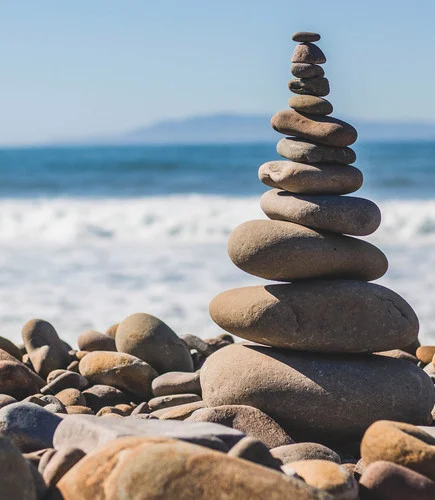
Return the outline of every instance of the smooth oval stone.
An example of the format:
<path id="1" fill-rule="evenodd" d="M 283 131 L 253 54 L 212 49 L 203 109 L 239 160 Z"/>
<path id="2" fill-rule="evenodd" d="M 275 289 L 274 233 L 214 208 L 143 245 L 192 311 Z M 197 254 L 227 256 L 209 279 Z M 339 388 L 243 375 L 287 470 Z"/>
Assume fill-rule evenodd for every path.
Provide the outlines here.
<path id="1" fill-rule="evenodd" d="M 326 57 L 323 52 L 318 46 L 308 42 L 306 43 L 302 43 L 296 46 L 291 59 L 292 64 L 293 63 L 322 64 L 326 62 Z"/>
<path id="2" fill-rule="evenodd" d="M 422 363 L 427 364 L 431 363 L 434 357 L 435 353 L 435 346 L 425 345 L 423 346 L 419 346 L 416 351 L 416 355 L 417 357 Z"/>
<path id="3" fill-rule="evenodd" d="M 2 394 L 8 395 L 20 400 L 39 392 L 39 390 L 28 368 L 17 360 L 15 361 L 6 361 L 0 360 L 0 390 Z"/>
<path id="4" fill-rule="evenodd" d="M 309 95 L 321 97 L 327 96 L 330 92 L 329 82 L 327 78 L 321 77 L 316 77 L 314 78 L 299 78 L 293 79 L 289 82 L 288 86 L 290 91 L 297 94 L 305 95 Z"/>
<path id="5" fill-rule="evenodd" d="M 258 409 L 251 406 L 241 405 L 226 405 L 217 407 L 198 409 L 186 420 L 190 422 L 207 422 L 219 424 L 238 430 L 247 435 L 262 441 L 268 448 L 272 448 L 280 446 L 289 445 L 294 442 L 288 434 L 269 416 Z"/>
<path id="6" fill-rule="evenodd" d="M 299 137 L 313 142 L 335 147 L 344 147 L 353 144 L 357 138 L 357 131 L 353 126 L 339 119 L 327 116 L 315 115 L 305 115 L 293 110 L 283 110 L 275 114 L 271 120 L 271 124 L 274 129 L 282 134 Z"/>
<path id="7" fill-rule="evenodd" d="M 95 413 L 105 406 L 115 406 L 118 404 L 125 404 L 129 402 L 129 398 L 125 393 L 114 387 L 108 385 L 97 384 L 82 392 L 85 397 L 87 404 L 86 406 L 90 407 Z"/>
<path id="8" fill-rule="evenodd" d="M 213 320 L 222 328 L 243 338 L 256 342 L 283 348 L 323 352 L 369 352 L 387 350 L 393 346 L 417 338 L 419 326 L 417 317 L 409 304 L 394 292 L 377 284 L 346 280 L 344 281 L 322 281 L 302 282 L 283 285 L 252 286 L 225 291 L 214 298 L 210 304 L 210 313 Z"/>
<path id="9" fill-rule="evenodd" d="M 79 349 L 82 351 L 116 351 L 115 340 L 111 337 L 100 332 L 93 330 L 88 330 L 80 334 L 77 341 Z"/>
<path id="10" fill-rule="evenodd" d="M 361 456 L 366 466 L 378 461 L 383 460 L 401 465 L 424 475 L 432 480 L 435 480 L 435 438 L 420 428 L 412 425 L 407 425 L 404 419 L 392 419 L 378 419 L 381 420 L 399 420 L 397 421 L 377 421 L 370 426 L 365 433 L 361 443 Z M 417 422 L 408 422 L 414 424 Z"/>
<path id="11" fill-rule="evenodd" d="M 120 323 L 117 329 L 115 338 L 117 350 L 137 357 L 150 364 L 160 374 L 173 371 L 178 371 L 193 372 L 193 361 L 189 350 L 186 344 L 161 320 L 151 315 L 143 313 L 137 313 L 128 317 Z"/>
<path id="12" fill-rule="evenodd" d="M 358 488 L 358 484 L 354 477 L 342 466 L 331 461 L 319 460 L 304 460 L 295 462 L 283 467 L 285 473 L 287 467 L 291 468 L 291 472 L 295 471 L 308 484 L 332 494 L 339 500 L 359 500 Z"/>
<path id="13" fill-rule="evenodd" d="M 314 114 L 323 115 L 330 115 L 333 111 L 333 107 L 331 103 L 325 99 L 316 96 L 310 95 L 297 95 L 289 98 L 289 106 L 295 110 L 302 113 Z"/>
<path id="14" fill-rule="evenodd" d="M 199 371 L 195 372 L 168 372 L 154 379 L 152 383 L 152 389 L 154 396 L 164 396 L 176 394 L 182 394 L 191 393 L 201 395 L 201 390 L 199 378 Z"/>
<path id="15" fill-rule="evenodd" d="M 250 436 L 246 436 L 235 445 L 234 447 L 229 450 L 228 455 L 233 457 L 240 458 L 277 470 L 281 472 L 280 461 L 273 457 L 266 446 L 263 442 Z"/>
<path id="16" fill-rule="evenodd" d="M 299 63 L 294 63 L 291 67 L 291 72 L 295 77 L 300 78 L 308 78 L 321 77 L 325 75 L 325 73 L 322 67 L 318 65 L 313 64 Z"/>
<path id="17" fill-rule="evenodd" d="M 304 460 L 328 460 L 340 464 L 341 460 L 338 454 L 329 448 L 319 443 L 297 443 L 293 444 L 276 447 L 270 450 L 271 455 L 279 460 L 284 464 Z"/>
<path id="18" fill-rule="evenodd" d="M 22 360 L 22 355 L 20 349 L 12 342 L 8 339 L 0 336 L 0 349 L 1 349 L 7 352 L 21 362 Z"/>
<path id="19" fill-rule="evenodd" d="M 237 226 L 232 232 L 228 240 L 228 253 L 233 263 L 245 272 L 266 279 L 277 281 L 292 281 L 317 278 L 326 279 L 349 279 L 369 281 L 377 279 L 384 275 L 388 267 L 388 262 L 381 250 L 365 241 L 350 237 L 331 233 L 322 233 L 290 222 L 266 220 L 252 220 Z"/>
<path id="20" fill-rule="evenodd" d="M 261 208 L 270 219 L 293 222 L 319 230 L 362 236 L 368 235 L 376 231 L 381 221 L 381 214 L 377 205 L 369 200 L 356 197 L 334 196 L 319 196 L 295 195 L 285 191 L 275 189 L 265 192 L 261 198 Z"/>
<path id="21" fill-rule="evenodd" d="M 49 323 L 40 319 L 35 319 L 27 322 L 22 329 L 22 336 L 28 354 L 35 370 L 41 377 L 46 378 L 50 372 L 56 369 L 65 368 L 70 362 L 70 357 L 66 345 L 62 342 L 53 326 Z"/>
<path id="22" fill-rule="evenodd" d="M 377 500 L 389 500 L 393 499 L 406 500 L 433 500 L 435 497 L 435 482 L 424 476 L 408 468 L 391 462 L 383 461 L 378 461 L 369 465 L 361 476 L 359 484 L 360 484 L 361 498 L 374 498 Z"/>
<path id="23" fill-rule="evenodd" d="M 277 145 L 277 153 L 287 159 L 297 162 L 312 164 L 330 163 L 350 164 L 356 161 L 356 153 L 349 147 L 341 148 L 313 144 L 302 139 L 288 137 L 280 140 Z"/>
<path id="24" fill-rule="evenodd" d="M 56 394 L 56 398 L 66 407 L 71 406 L 86 406 L 86 400 L 82 393 L 78 389 L 71 388 L 67 389 L 64 389 Z"/>
<path id="25" fill-rule="evenodd" d="M 384 418 L 417 424 L 422 424 L 429 421 L 435 400 L 434 385 L 421 369 L 405 361 L 369 355 L 337 355 L 287 351 L 255 345 L 233 344 L 215 353 L 207 359 L 201 371 L 201 383 L 204 401 L 207 406 L 234 405 L 251 405 L 266 413 L 297 441 L 311 441 L 323 443 L 342 442 L 360 438 L 369 425 Z"/>
<path id="26" fill-rule="evenodd" d="M 61 479 L 58 486 L 64 500 L 85 500 L 106 499 L 120 500 L 135 499 L 202 500 L 233 500 L 248 499 L 252 500 L 275 499 L 322 500 L 333 499 L 332 495 L 309 486 L 302 481 L 288 477 L 277 471 L 200 446 L 180 441 L 161 438 L 145 438 L 127 437 L 111 442 L 86 456 Z"/>
<path id="27" fill-rule="evenodd" d="M 116 331 L 119 324 L 120 323 L 117 323 L 112 325 L 106 330 L 105 335 L 106 335 L 114 339 L 115 339 L 116 335 Z"/>
<path id="28" fill-rule="evenodd" d="M 298 42 L 314 42 L 319 41 L 321 37 L 320 34 L 314 32 L 300 31 L 299 32 L 295 32 L 292 36 L 292 40 Z"/>
<path id="29" fill-rule="evenodd" d="M 189 417 L 196 411 L 206 406 L 202 400 L 196 402 L 180 405 L 166 409 L 153 412 L 153 416 L 157 416 L 161 420 L 185 420 Z"/>
<path id="30" fill-rule="evenodd" d="M 152 398 L 148 401 L 148 405 L 151 412 L 169 408 L 185 404 L 201 401 L 201 397 L 195 394 L 173 394 L 175 395 L 160 396 Z"/>
<path id="31" fill-rule="evenodd" d="M 94 351 L 85 356 L 80 362 L 79 369 L 81 374 L 88 379 L 91 384 L 100 384 L 112 386 L 132 394 L 140 398 L 147 399 L 152 397 L 151 384 L 153 379 L 159 376 L 152 366 L 136 357 L 125 353 L 104 351 Z"/>
<path id="32" fill-rule="evenodd" d="M 43 477 L 47 486 L 51 486 L 56 485 L 65 474 L 86 455 L 81 449 L 75 448 L 65 448 L 55 452 L 53 456 L 51 457 L 43 471 Z"/>
<path id="33" fill-rule="evenodd" d="M 323 164 L 311 165 L 289 161 L 272 161 L 264 164 L 260 167 L 258 175 L 261 182 L 271 187 L 278 188 L 294 193 L 303 194 L 328 194 L 332 195 L 347 194 L 355 191 L 359 189 L 363 182 L 363 176 L 360 170 L 355 167 L 348 165 L 345 166 L 337 164 Z"/>

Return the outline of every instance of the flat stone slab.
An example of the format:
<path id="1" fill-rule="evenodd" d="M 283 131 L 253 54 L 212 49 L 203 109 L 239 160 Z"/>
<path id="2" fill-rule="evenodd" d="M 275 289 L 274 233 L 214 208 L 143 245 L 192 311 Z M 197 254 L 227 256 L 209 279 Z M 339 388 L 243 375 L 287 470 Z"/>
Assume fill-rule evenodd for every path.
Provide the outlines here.
<path id="1" fill-rule="evenodd" d="M 226 452 L 245 436 L 242 432 L 215 423 L 188 423 L 181 421 L 170 420 L 142 419 L 133 416 L 121 418 L 103 418 L 90 415 L 72 415 L 65 418 L 57 428 L 54 437 L 54 448 L 59 449 L 70 447 L 81 448 L 86 454 L 95 450 L 99 446 L 117 438 L 129 436 L 144 437 L 167 437 L 189 442 Z"/>

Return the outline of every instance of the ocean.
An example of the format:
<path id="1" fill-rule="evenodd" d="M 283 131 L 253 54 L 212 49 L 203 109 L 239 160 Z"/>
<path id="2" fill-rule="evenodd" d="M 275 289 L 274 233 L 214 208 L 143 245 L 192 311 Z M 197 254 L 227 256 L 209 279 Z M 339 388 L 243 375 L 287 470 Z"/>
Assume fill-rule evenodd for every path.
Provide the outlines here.
<path id="1" fill-rule="evenodd" d="M 226 241 L 232 229 L 245 220 L 265 217 L 259 206 L 259 197 L 267 188 L 257 178 L 258 168 L 263 162 L 279 158 L 273 143 L 260 144 L 193 146 L 57 147 L 0 150 L 0 334 L 19 343 L 21 327 L 28 319 L 39 317 L 50 321 L 64 339 L 74 344 L 79 333 L 87 329 L 103 330 L 134 312 L 148 312 L 161 318 L 180 335 L 190 333 L 206 338 L 220 332 L 208 316 L 208 302 L 218 293 L 232 287 L 265 283 L 261 279 L 245 274 L 231 263 L 226 252 Z M 415 309 L 421 324 L 421 341 L 435 343 L 435 142 L 362 143 L 354 145 L 358 158 L 356 164 L 364 174 L 364 186 L 356 195 L 370 198 L 380 206 L 383 216 L 381 227 L 367 239 L 381 248 L 390 260 L 389 272 L 378 282 L 400 293 Z"/>

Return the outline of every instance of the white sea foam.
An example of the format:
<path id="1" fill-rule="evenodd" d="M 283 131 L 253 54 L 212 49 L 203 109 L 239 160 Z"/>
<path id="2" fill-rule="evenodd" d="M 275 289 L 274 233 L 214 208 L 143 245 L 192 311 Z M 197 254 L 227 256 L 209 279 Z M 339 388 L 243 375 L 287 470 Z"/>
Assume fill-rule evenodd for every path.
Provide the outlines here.
<path id="1" fill-rule="evenodd" d="M 104 329 L 133 312 L 144 311 L 160 316 L 179 333 L 194 333 L 204 337 L 216 334 L 219 330 L 208 317 L 208 304 L 215 294 L 228 288 L 264 282 L 238 270 L 230 261 L 226 252 L 226 238 L 236 225 L 248 219 L 263 217 L 257 198 L 235 198 L 219 196 L 181 196 L 134 199 L 96 199 L 0 200 L 0 314 L 1 334 L 19 341 L 21 324 L 33 317 L 42 317 L 52 322 L 63 336 L 73 343 L 81 331 L 88 328 Z M 395 290 L 413 305 L 420 319 L 423 340 L 435 342 L 435 201 L 382 201 L 383 222 L 380 229 L 368 239 L 382 248 L 390 260 L 390 270 L 379 282 Z"/>

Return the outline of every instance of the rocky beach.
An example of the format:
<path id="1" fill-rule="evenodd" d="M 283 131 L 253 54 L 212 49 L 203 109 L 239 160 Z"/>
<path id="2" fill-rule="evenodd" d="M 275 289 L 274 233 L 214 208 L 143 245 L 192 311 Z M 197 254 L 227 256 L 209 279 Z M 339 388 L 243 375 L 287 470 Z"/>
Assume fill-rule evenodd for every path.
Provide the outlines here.
<path id="1" fill-rule="evenodd" d="M 435 498 L 435 346 L 419 344 L 419 319 L 411 306 L 397 291 L 373 282 L 386 274 L 389 262 L 382 250 L 365 239 L 381 227 L 381 212 L 375 202 L 353 194 L 363 186 L 363 172 L 355 166 L 357 131 L 352 125 L 333 116 L 333 104 L 326 99 L 331 89 L 322 65 L 326 62 L 318 33 L 298 32 L 291 37 L 296 44 L 292 57 L 289 108 L 275 113 L 270 124 L 282 137 L 276 147 L 281 160 L 270 160 L 259 167 L 258 178 L 269 188 L 258 201 L 267 219 L 249 220 L 235 227 L 228 240 L 228 253 L 232 263 L 245 273 L 267 282 L 224 290 L 210 302 L 210 316 L 221 331 L 209 339 L 197 332 L 182 335 L 150 311 L 134 313 L 101 331 L 85 329 L 73 343 L 45 319 L 31 319 L 22 326 L 21 343 L 0 335 L 0 500 L 121 500 L 140 499 L 207 500 L 272 499 L 281 500 L 430 500 Z"/>

